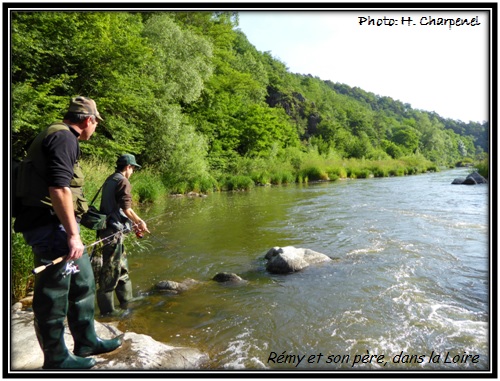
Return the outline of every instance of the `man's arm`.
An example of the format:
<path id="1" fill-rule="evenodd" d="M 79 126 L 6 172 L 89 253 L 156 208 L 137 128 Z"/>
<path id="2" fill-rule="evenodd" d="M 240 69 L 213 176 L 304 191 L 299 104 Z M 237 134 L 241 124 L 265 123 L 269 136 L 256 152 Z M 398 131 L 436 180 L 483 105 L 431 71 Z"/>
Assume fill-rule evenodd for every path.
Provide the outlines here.
<path id="1" fill-rule="evenodd" d="M 77 223 L 74 212 L 72 192 L 69 187 L 49 187 L 49 193 L 52 203 L 53 208 L 59 220 L 63 226 L 67 234 L 67 239 L 69 250 L 66 260 L 78 259 L 83 255 L 84 247 L 79 232 Z"/>

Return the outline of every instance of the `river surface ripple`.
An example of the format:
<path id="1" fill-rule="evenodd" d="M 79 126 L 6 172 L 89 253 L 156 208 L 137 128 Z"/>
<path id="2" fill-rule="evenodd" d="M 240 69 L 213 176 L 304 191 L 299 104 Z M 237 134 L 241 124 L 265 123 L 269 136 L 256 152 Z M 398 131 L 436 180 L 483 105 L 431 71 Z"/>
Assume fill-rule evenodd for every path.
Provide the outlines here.
<path id="1" fill-rule="evenodd" d="M 465 168 L 440 172 L 413 176 L 375 179 L 345 180 L 327 183 L 254 189 L 249 192 L 211 194 L 205 198 L 169 199 L 164 206 L 141 211 L 151 219 L 148 225 L 153 234 L 141 241 L 129 241 L 129 261 L 135 294 L 141 296 L 121 318 L 120 328 L 150 335 L 155 339 L 173 345 L 199 348 L 210 356 L 209 369 L 282 370 L 487 370 L 489 366 L 489 293 L 490 270 L 489 245 L 489 189 L 487 185 L 451 185 L 454 178 L 467 176 Z M 295 274 L 273 275 L 266 272 L 263 257 L 271 247 L 288 245 L 312 249 L 334 258 L 331 263 L 313 266 Z M 179 296 L 155 292 L 151 289 L 160 280 L 184 281 L 188 277 L 202 282 Z M 235 272 L 248 282 L 230 287 L 210 280 L 217 272 Z M 353 364 L 354 358 L 367 354 L 383 356 L 385 361 Z M 453 356 L 472 355 L 465 362 L 453 363 Z M 313 362 L 307 363 L 309 355 L 320 355 Z"/>

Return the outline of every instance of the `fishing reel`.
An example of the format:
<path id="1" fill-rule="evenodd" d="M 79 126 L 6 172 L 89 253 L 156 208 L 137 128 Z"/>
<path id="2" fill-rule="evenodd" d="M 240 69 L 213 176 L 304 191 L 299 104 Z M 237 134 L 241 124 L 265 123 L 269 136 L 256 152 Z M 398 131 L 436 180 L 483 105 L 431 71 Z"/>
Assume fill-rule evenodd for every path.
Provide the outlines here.
<path id="1" fill-rule="evenodd" d="M 74 261 L 70 261 L 68 262 L 67 262 L 62 274 L 63 278 L 67 277 L 66 276 L 80 272 L 78 265 L 76 265 L 75 266 Z"/>
<path id="2" fill-rule="evenodd" d="M 143 232 L 137 227 L 137 225 L 133 227 L 134 232 L 137 238 L 142 239 L 144 236 Z"/>

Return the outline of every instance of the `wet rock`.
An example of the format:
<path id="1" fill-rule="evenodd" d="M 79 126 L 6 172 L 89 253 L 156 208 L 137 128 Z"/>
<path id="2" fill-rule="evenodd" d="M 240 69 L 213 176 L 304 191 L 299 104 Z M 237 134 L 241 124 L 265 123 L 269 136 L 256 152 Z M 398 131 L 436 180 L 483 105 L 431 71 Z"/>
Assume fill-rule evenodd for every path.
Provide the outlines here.
<path id="1" fill-rule="evenodd" d="M 207 355 L 196 349 L 184 347 L 175 347 L 156 341 L 149 336 L 132 332 L 125 332 L 122 346 L 111 352 L 94 356 L 97 363 L 89 372 L 96 370 L 176 370 L 200 369 L 208 359 Z M 43 363 L 43 354 L 36 337 L 33 325 L 33 313 L 26 311 L 18 311 L 11 314 L 11 370 L 21 371 L 26 370 L 41 370 Z M 122 334 L 113 324 L 102 324 L 96 321 L 95 325 L 98 336 L 105 339 L 109 339 Z M 73 339 L 66 324 L 64 338 L 69 351 L 73 350 Z"/>
<path id="2" fill-rule="evenodd" d="M 459 178 L 454 179 L 452 183 L 453 184 L 473 185 L 480 184 L 487 184 L 488 182 L 485 178 L 478 173 L 476 172 L 472 172 L 474 173 L 469 174 L 465 179 Z"/>
<path id="3" fill-rule="evenodd" d="M 478 184 L 485 184 L 489 182 L 481 175 L 477 172 L 474 172 L 467 176 L 466 180 L 468 179 L 472 179 Z"/>
<path id="4" fill-rule="evenodd" d="M 181 282 L 177 282 L 168 280 L 158 282 L 155 286 L 155 290 L 168 292 L 175 293 L 180 293 L 188 290 L 199 283 L 199 282 L 193 279 L 187 279 Z"/>
<path id="5" fill-rule="evenodd" d="M 213 280 L 220 283 L 228 283 L 226 282 L 235 283 L 240 283 L 245 281 L 242 278 L 236 274 L 223 272 L 224 273 L 219 273 L 215 275 L 212 279 Z"/>
<path id="6" fill-rule="evenodd" d="M 475 179 L 471 177 L 467 177 L 462 183 L 464 185 L 474 185 L 478 184 L 476 180 Z"/>
<path id="7" fill-rule="evenodd" d="M 266 265 L 267 271 L 278 274 L 283 274 L 297 272 L 313 264 L 314 264 L 332 261 L 331 258 L 321 253 L 308 249 L 300 248 L 296 248 L 292 246 L 285 247 L 274 247 L 266 253 L 265 257 L 268 261 Z"/>

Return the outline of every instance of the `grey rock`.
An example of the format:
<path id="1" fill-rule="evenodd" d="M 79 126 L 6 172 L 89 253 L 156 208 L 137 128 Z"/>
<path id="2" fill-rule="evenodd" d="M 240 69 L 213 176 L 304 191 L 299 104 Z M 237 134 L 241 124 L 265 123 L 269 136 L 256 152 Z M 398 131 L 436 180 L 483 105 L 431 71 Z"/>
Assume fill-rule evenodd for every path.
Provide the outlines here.
<path id="1" fill-rule="evenodd" d="M 478 184 L 485 184 L 489 182 L 481 175 L 477 172 L 474 172 L 467 176 L 466 180 L 468 179 L 472 179 Z"/>
<path id="2" fill-rule="evenodd" d="M 177 282 L 169 280 L 165 280 L 158 282 L 155 286 L 155 290 L 168 292 L 173 293 L 180 293 L 188 290 L 199 283 L 199 282 L 193 279 L 187 279 L 181 282 Z"/>
<path id="3" fill-rule="evenodd" d="M 223 272 L 224 273 L 219 273 L 215 275 L 212 279 L 213 280 L 220 283 L 228 283 L 226 282 L 235 283 L 240 283 L 244 281 L 241 277 L 236 274 Z"/>
<path id="4" fill-rule="evenodd" d="M 98 362 L 89 372 L 97 370 L 185 370 L 200 369 L 208 359 L 207 355 L 196 349 L 184 347 L 174 347 L 157 341 L 149 336 L 132 332 L 125 332 L 122 346 L 111 352 L 92 357 Z M 33 312 L 17 310 L 11 312 L 11 371 L 40 370 L 43 364 L 43 354 L 36 337 L 33 325 Z M 104 339 L 109 339 L 123 333 L 111 324 L 103 324 L 96 321 L 95 325 L 98 336 Z M 69 351 L 73 350 L 73 340 L 66 325 L 64 338 Z"/>
<path id="5" fill-rule="evenodd" d="M 486 184 L 489 182 L 483 176 L 476 172 L 469 174 L 465 179 L 461 178 L 457 178 L 453 180 L 452 184 L 474 185 L 479 184 Z"/>
<path id="6" fill-rule="evenodd" d="M 267 271 L 278 274 L 283 274 L 297 272 L 313 264 L 315 264 L 332 261 L 332 259 L 324 254 L 308 249 L 300 248 L 296 248 L 292 246 L 288 246 L 286 247 L 274 247 L 266 253 L 265 257 L 268 261 L 266 265 Z"/>
<path id="7" fill-rule="evenodd" d="M 462 183 L 464 185 L 474 185 L 478 184 L 476 180 L 475 179 L 471 177 L 467 177 Z"/>

